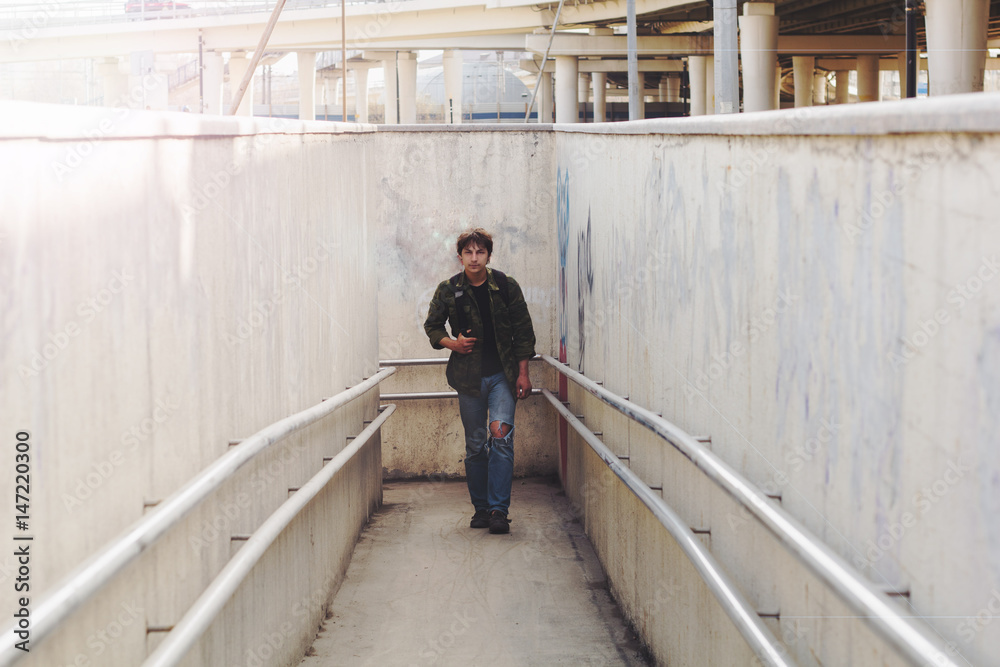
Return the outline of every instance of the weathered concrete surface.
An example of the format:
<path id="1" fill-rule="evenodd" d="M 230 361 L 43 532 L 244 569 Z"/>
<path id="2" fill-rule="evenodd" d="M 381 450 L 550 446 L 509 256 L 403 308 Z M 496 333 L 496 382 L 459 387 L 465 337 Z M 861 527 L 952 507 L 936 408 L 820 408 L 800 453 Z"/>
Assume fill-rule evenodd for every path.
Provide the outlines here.
<path id="1" fill-rule="evenodd" d="M 512 496 L 510 535 L 490 535 L 487 529 L 469 529 L 471 510 L 464 482 L 395 482 L 384 485 L 384 505 L 361 535 L 345 580 L 333 603 L 326 622 L 303 667 L 418 665 L 644 665 L 649 663 L 608 594 L 606 579 L 575 511 L 553 480 L 535 478 L 516 481 Z"/>
<path id="2" fill-rule="evenodd" d="M 542 352 L 564 348 L 572 365 L 694 433 L 713 435 L 713 450 L 751 480 L 782 496 L 783 507 L 875 581 L 911 592 L 908 605 L 977 665 L 1000 655 L 993 600 L 1000 583 L 1000 421 L 1000 270 L 998 96 L 779 112 L 735 118 L 477 132 L 338 134 L 332 125 L 45 107 L 17 113 L 1 107 L 0 300 L 4 305 L 0 398 L 12 432 L 25 427 L 38 444 L 33 519 L 40 545 L 32 582 L 38 593 L 213 459 L 236 439 L 374 372 L 377 358 L 432 355 L 420 329 L 422 296 L 452 271 L 454 233 L 477 222 L 499 230 L 495 263 L 526 285 Z M 30 664 L 137 664 L 161 635 L 143 627 L 172 625 L 230 555 L 230 534 L 250 532 L 374 411 L 374 396 L 249 467 L 28 660 Z M 758 527 L 672 450 L 576 392 L 572 407 L 695 527 L 712 530 L 710 548 L 760 610 L 782 612 L 778 633 L 801 664 L 871 664 L 892 658 Z M 346 554 L 339 552 L 379 489 L 368 482 L 361 489 L 339 488 L 275 547 L 260 575 L 209 632 L 190 664 L 255 663 L 278 631 L 282 656 L 294 655 L 311 633 L 284 630 L 317 619 Z M 572 440 L 566 491 L 590 507 L 585 519 L 627 614 L 673 662 L 693 664 L 712 646 L 717 655 L 739 655 L 741 640 L 710 631 L 717 619 L 708 603 L 661 604 L 659 594 L 700 596 L 699 583 L 618 489 L 600 487 Z M 387 468 L 402 451 L 420 471 L 460 471 L 461 439 L 453 404 L 435 408 L 453 424 L 394 416 Z M 417 370 L 401 372 L 386 391 L 444 389 L 440 369 L 424 369 L 442 384 L 434 386 Z M 109 646 L 87 641 L 115 624 L 124 612 L 129 624 Z M 0 556 L 0 585 L 10 585 L 14 559 Z M 302 550 L 305 543 L 331 559 L 319 565 Z M 0 495 L 13 496 L 13 476 L 0 479 Z"/>
<path id="3" fill-rule="evenodd" d="M 29 597 L 35 606 L 63 576 L 228 450 L 230 443 L 359 382 L 377 366 L 371 234 L 361 197 L 348 196 L 363 187 L 363 175 L 351 166 L 363 158 L 364 148 L 335 125 L 60 106 L 0 104 L 0 300 L 4 311 L 0 337 L 0 418 L 11 440 L 17 430 L 31 431 L 31 528 L 35 538 Z M 288 497 L 288 489 L 301 486 L 376 413 L 377 391 L 371 393 L 256 457 L 43 643 L 33 644 L 24 665 L 138 665 L 166 633 L 146 629 L 174 625 L 241 544 L 230 536 L 251 533 Z M 380 499 L 380 443 L 375 439 L 284 532 L 191 653 L 187 665 L 244 665 L 297 660 L 307 646 L 330 587 L 343 573 L 358 531 Z M 17 562 L 11 548 L 0 555 L 0 609 L 4 626 L 12 619 Z M 14 474 L 0 477 L 0 496 L 14 498 Z M 13 502 L 0 508 L 4 526 L 13 526 Z M 2 466 L 13 473 L 12 454 Z"/>
<path id="4" fill-rule="evenodd" d="M 381 131 L 376 135 L 378 149 L 369 153 L 368 207 L 372 213 L 378 282 L 379 358 L 448 357 L 449 351 L 432 349 L 422 329 L 429 303 L 437 284 L 461 270 L 455 246 L 457 235 L 469 227 L 481 226 L 493 233 L 495 245 L 490 265 L 514 277 L 522 288 L 533 322 L 538 353 L 553 353 L 556 348 L 556 248 L 553 156 L 554 138 L 550 129 L 521 130 L 446 132 Z M 457 399 L 401 403 L 399 412 L 384 429 L 383 463 L 388 477 L 417 477 L 427 474 L 464 475 L 464 433 L 459 419 Z M 549 475 L 556 472 L 555 423 L 553 414 L 539 397 L 517 403 L 515 476 Z M 381 387 L 384 392 L 448 391 L 444 366 L 404 367 Z M 554 387 L 555 378 L 545 364 L 532 362 L 530 369 L 533 385 Z"/>
<path id="5" fill-rule="evenodd" d="M 995 125 L 1000 96 L 982 96 L 927 105 L 900 103 L 752 114 L 729 120 L 595 125 L 593 132 L 557 128 L 558 230 L 560 241 L 560 342 L 572 367 L 695 434 L 711 435 L 713 451 L 752 482 L 782 499 L 780 505 L 870 580 L 891 590 L 909 590 L 904 613 L 921 617 L 972 664 L 996 664 L 1000 640 L 990 603 L 1000 586 L 1000 409 L 1000 226 L 1000 136 Z M 571 408 L 617 452 L 693 526 L 711 531 L 711 549 L 758 610 L 781 610 L 780 636 L 800 665 L 891 663 L 893 653 L 856 619 L 842 619 L 837 598 L 788 557 L 774 539 L 664 442 L 623 426 L 621 417 L 578 392 L 570 394 Z M 659 538 L 644 531 L 625 542 L 620 505 L 595 503 L 586 526 L 629 616 L 638 618 L 651 598 L 650 578 L 633 574 L 645 557 L 626 548 L 633 541 L 651 550 Z M 571 498 L 579 498 L 594 480 L 588 475 L 566 485 Z M 671 634 L 672 619 L 662 617 L 650 634 Z M 708 647 L 711 638 L 677 632 L 673 636 Z M 701 585 L 682 577 L 683 590 Z"/>
<path id="6" fill-rule="evenodd" d="M 384 428 L 383 449 L 384 479 L 425 479 L 464 478 L 465 442 L 457 398 L 397 401 L 397 412 Z M 515 478 L 555 474 L 558 460 L 557 440 L 552 411 L 545 405 L 543 397 L 537 395 L 517 402 L 515 414 L 514 472 Z M 427 377 L 423 368 L 405 367 L 397 370 L 397 375 L 412 375 L 401 382 L 391 382 L 396 376 L 390 377 L 383 385 L 409 384 L 411 391 L 451 391 L 446 385 L 437 389 L 427 388 L 436 386 L 433 379 L 421 387 L 411 376 Z M 540 360 L 529 365 L 534 387 L 555 387 L 555 380 L 549 378 L 553 372 Z M 444 366 L 434 367 L 441 376 L 439 382 L 444 385 Z"/>

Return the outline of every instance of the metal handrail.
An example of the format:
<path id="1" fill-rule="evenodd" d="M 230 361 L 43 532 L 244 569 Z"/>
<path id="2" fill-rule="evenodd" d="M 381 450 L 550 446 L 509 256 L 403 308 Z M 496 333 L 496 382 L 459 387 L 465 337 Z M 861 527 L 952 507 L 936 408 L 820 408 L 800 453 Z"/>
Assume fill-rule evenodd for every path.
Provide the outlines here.
<path id="1" fill-rule="evenodd" d="M 409 400 L 432 399 L 447 399 L 456 398 L 460 395 L 455 391 L 444 391 L 440 392 L 415 392 L 393 393 L 380 394 L 382 400 Z M 543 390 L 537 389 L 532 389 L 530 395 L 541 395 Z"/>
<path id="2" fill-rule="evenodd" d="M 283 530 L 298 514 L 369 440 L 396 409 L 395 405 L 389 404 L 379 416 L 369 425 L 346 447 L 264 521 L 203 592 L 154 652 L 142 663 L 144 667 L 169 667 L 180 663 L 229 600 L 252 569 Z"/>
<path id="3" fill-rule="evenodd" d="M 386 367 L 391 366 L 395 367 L 414 366 L 447 364 L 449 357 L 445 356 L 444 357 L 426 358 L 402 359 L 379 360 L 379 367 Z"/>
<path id="4" fill-rule="evenodd" d="M 901 615 L 889 602 L 885 594 L 854 571 L 847 562 L 811 534 L 783 509 L 777 506 L 760 490 L 690 435 L 665 419 L 613 393 L 549 355 L 540 355 L 543 360 L 591 394 L 664 439 L 760 521 L 790 553 L 830 587 L 868 626 L 906 658 L 917 664 L 929 663 L 943 667 L 959 667 L 948 655 L 943 640 L 928 635 L 927 631 Z"/>
<path id="5" fill-rule="evenodd" d="M 397 359 L 379 360 L 379 367 L 387 367 L 391 366 L 396 367 L 429 365 L 442 365 L 447 364 L 449 357 L 445 356 L 442 357 L 402 359 Z M 536 361 L 544 359 L 544 355 L 537 355 L 530 358 L 529 361 Z"/>
<path id="6" fill-rule="evenodd" d="M 246 463 L 273 444 L 328 415 L 373 388 L 396 371 L 394 367 L 385 368 L 366 380 L 318 404 L 276 422 L 249 437 L 211 464 L 149 513 L 67 575 L 35 609 L 32 615 L 32 641 L 37 644 L 98 591 L 111 581 L 114 576 L 152 545 Z M 13 665 L 28 654 L 15 648 L 13 641 L 0 648 L 0 667 Z M 13 635 L 14 629 L 13 625 L 4 628 L 2 636 Z"/>
<path id="7" fill-rule="evenodd" d="M 737 587 L 683 520 L 632 471 L 621 464 L 616 455 L 572 414 L 548 389 L 541 391 L 559 413 L 580 435 L 591 448 L 642 503 L 646 506 L 673 537 L 697 570 L 726 613 L 757 656 L 766 665 L 783 666 L 796 664 L 783 654 L 786 650 L 765 625 Z"/>
<path id="8" fill-rule="evenodd" d="M 411 392 L 382 394 L 381 399 L 386 400 L 410 400 L 433 399 L 449 399 L 458 397 L 458 393 L 454 391 L 442 391 L 440 392 Z M 379 367 L 389 367 L 443 365 L 448 362 L 449 357 L 437 357 L 433 358 L 393 359 L 379 361 Z M 543 391 L 539 389 L 533 389 L 530 395 L 540 395 Z M 529 361 L 542 360 L 541 355 L 535 355 Z"/>
<path id="9" fill-rule="evenodd" d="M 182 85 L 199 77 L 200 73 L 199 63 L 198 59 L 194 59 L 176 68 L 175 72 L 168 75 L 168 89 L 174 89 Z"/>

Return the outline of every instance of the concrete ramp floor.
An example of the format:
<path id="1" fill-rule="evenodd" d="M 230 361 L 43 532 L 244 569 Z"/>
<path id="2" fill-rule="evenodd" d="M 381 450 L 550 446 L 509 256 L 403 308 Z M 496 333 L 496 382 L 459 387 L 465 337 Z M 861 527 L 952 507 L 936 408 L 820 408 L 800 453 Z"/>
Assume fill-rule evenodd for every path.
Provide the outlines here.
<path id="1" fill-rule="evenodd" d="M 362 533 L 342 586 L 308 656 L 300 663 L 305 667 L 419 665 L 648 665 L 648 659 L 608 592 L 605 576 L 581 525 L 555 480 L 545 479 L 514 480 L 510 535 L 491 535 L 487 529 L 469 529 L 472 510 L 464 482 L 391 482 L 384 485 L 384 505 Z"/>

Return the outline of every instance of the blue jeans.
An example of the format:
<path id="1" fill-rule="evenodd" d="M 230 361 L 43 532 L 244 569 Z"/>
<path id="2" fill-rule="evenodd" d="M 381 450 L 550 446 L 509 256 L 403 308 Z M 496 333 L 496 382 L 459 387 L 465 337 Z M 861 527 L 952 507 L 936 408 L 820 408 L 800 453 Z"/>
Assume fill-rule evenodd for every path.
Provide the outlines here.
<path id="1" fill-rule="evenodd" d="M 480 398 L 459 394 L 460 413 L 465 432 L 466 450 L 465 465 L 468 487 L 472 504 L 476 510 L 499 510 L 507 515 L 509 509 L 513 470 L 513 450 L 515 399 L 503 372 L 481 379 Z M 491 424 L 494 431 L 507 434 L 502 437 L 494 437 L 491 432 Z"/>

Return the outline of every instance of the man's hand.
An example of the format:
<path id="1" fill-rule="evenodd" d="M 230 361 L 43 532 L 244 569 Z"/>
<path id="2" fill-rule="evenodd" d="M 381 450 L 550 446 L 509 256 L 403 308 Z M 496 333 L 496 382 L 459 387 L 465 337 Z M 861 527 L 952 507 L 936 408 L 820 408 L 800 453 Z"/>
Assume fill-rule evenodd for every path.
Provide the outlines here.
<path id="1" fill-rule="evenodd" d="M 461 332 L 456 340 L 448 338 L 440 340 L 441 345 L 451 350 L 461 354 L 469 354 L 473 349 L 477 339 L 473 337 L 467 337 Z M 472 333 L 470 328 L 467 333 Z"/>
<path id="2" fill-rule="evenodd" d="M 519 399 L 523 399 L 528 398 L 531 394 L 532 384 L 527 373 L 520 373 L 516 382 L 516 397 Z"/>

